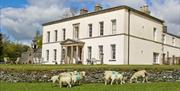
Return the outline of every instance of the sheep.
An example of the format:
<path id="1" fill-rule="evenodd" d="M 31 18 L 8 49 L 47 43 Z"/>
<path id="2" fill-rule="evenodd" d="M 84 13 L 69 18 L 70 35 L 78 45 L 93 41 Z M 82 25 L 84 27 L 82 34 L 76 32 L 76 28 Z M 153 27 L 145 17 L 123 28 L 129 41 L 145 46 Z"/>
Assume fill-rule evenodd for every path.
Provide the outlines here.
<path id="1" fill-rule="evenodd" d="M 68 85 L 71 89 L 71 85 L 72 79 L 70 75 L 65 76 L 61 75 L 63 76 L 59 76 L 59 85 L 61 89 L 63 83 L 64 84 L 68 84 Z"/>
<path id="2" fill-rule="evenodd" d="M 56 76 L 52 76 L 51 79 L 51 80 L 53 84 L 59 80 L 59 75 L 54 75 Z"/>
<path id="3" fill-rule="evenodd" d="M 130 79 L 130 83 L 134 82 L 133 81 L 133 79 L 135 79 L 135 83 L 137 83 L 137 79 L 140 77 L 144 78 L 143 79 L 142 83 L 143 82 L 144 84 L 145 81 L 148 82 L 147 78 L 148 80 L 148 75 L 147 77 L 148 74 L 146 70 L 141 70 L 136 72 L 135 72 Z"/>
<path id="4" fill-rule="evenodd" d="M 125 83 L 124 79 L 123 74 L 121 74 L 115 71 L 105 71 L 104 76 L 105 80 L 105 84 L 106 86 L 108 82 L 111 81 L 111 86 L 113 83 L 115 79 L 116 81 L 117 85 L 119 80 L 121 81 L 121 84 Z"/>
<path id="5" fill-rule="evenodd" d="M 111 86 L 113 83 L 115 79 L 117 85 L 118 84 L 120 80 L 120 84 L 121 84 L 125 83 L 124 79 L 123 74 L 121 74 L 118 72 L 113 71 L 113 73 L 111 77 Z"/>
<path id="6" fill-rule="evenodd" d="M 61 89 L 63 83 L 69 84 L 68 85 L 69 87 L 73 87 L 72 86 L 71 84 L 75 84 L 75 83 L 80 81 L 81 79 L 85 77 L 85 72 L 84 71 L 80 72 L 75 71 L 73 72 L 64 72 L 59 74 L 59 85 Z M 80 84 L 80 83 L 79 82 L 79 84 Z"/>
<path id="7" fill-rule="evenodd" d="M 76 74 L 72 75 L 72 83 L 74 84 L 78 82 L 80 85 L 80 80 L 84 78 L 86 73 L 84 72 L 86 71 L 81 71 L 83 72 L 77 72 Z"/>

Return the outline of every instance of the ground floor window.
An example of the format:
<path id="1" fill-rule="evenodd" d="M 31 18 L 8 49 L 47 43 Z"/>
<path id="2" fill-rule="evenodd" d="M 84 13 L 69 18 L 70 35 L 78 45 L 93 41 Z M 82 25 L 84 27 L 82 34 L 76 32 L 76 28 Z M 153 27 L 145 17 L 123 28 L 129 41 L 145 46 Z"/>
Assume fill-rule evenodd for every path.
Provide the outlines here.
<path id="1" fill-rule="evenodd" d="M 116 59 L 116 45 L 114 44 L 112 45 L 111 46 L 111 59 Z"/>
<path id="2" fill-rule="evenodd" d="M 46 58 L 48 62 L 49 60 L 49 50 L 46 50 Z"/>
<path id="3" fill-rule="evenodd" d="M 56 61 L 57 57 L 57 51 L 58 50 L 54 49 L 54 61 Z"/>
<path id="4" fill-rule="evenodd" d="M 90 45 L 88 48 L 88 59 L 91 59 L 92 51 L 92 47 Z"/>
<path id="5" fill-rule="evenodd" d="M 159 53 L 155 53 L 154 51 L 153 56 L 153 63 L 155 64 L 159 64 Z"/>
<path id="6" fill-rule="evenodd" d="M 103 53 L 103 46 L 101 44 L 99 47 L 99 59 L 102 59 Z"/>

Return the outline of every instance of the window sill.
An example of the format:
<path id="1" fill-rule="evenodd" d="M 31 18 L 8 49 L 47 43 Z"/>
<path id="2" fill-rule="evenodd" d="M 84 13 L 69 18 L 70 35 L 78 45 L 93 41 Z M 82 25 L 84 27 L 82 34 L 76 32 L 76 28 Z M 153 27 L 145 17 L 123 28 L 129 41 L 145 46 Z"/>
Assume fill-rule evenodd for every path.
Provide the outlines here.
<path id="1" fill-rule="evenodd" d="M 116 59 L 111 59 L 108 61 L 116 61 Z"/>

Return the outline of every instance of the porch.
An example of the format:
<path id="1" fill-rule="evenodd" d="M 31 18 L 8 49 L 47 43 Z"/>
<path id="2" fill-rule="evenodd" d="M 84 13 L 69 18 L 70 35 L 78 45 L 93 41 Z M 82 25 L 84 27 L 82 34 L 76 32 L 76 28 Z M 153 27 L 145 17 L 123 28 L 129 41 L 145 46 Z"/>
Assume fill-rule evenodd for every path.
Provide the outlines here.
<path id="1" fill-rule="evenodd" d="M 62 52 L 61 50 L 62 54 L 61 52 L 62 56 L 61 54 L 62 58 L 61 56 L 62 60 L 61 58 L 61 64 L 82 64 L 83 62 L 83 53 L 84 55 L 83 51 L 84 52 L 83 50 L 84 42 L 78 40 L 68 39 L 66 40 L 65 40 L 60 43 L 62 47 Z"/>

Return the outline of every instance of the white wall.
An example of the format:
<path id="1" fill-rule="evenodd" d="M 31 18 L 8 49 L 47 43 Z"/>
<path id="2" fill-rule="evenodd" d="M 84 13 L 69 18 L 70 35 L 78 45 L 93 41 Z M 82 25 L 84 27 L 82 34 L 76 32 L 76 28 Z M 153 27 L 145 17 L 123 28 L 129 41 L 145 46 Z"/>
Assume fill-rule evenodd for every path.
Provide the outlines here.
<path id="1" fill-rule="evenodd" d="M 80 23 L 79 28 L 79 40 L 85 42 L 84 49 L 84 59 L 83 63 L 86 64 L 87 54 L 87 46 L 92 46 L 92 58 L 94 58 L 98 59 L 99 57 L 99 51 L 98 47 L 99 45 L 103 45 L 104 57 L 104 63 L 107 64 L 127 64 L 128 56 L 128 36 L 123 34 L 128 34 L 128 14 L 127 10 L 123 9 L 120 10 L 114 11 L 106 13 L 99 14 L 87 17 L 83 17 L 81 18 L 49 25 L 43 26 L 43 43 L 42 56 L 45 60 L 46 58 L 46 50 L 50 50 L 50 56 L 49 54 L 50 61 L 54 61 L 53 60 L 54 56 L 53 50 L 57 48 L 57 59 L 59 63 L 61 59 L 61 47 L 60 42 L 63 41 L 62 30 L 62 29 L 66 28 L 66 39 L 70 38 L 71 40 L 73 37 L 73 24 L 75 24 Z M 132 37 L 130 37 L 130 64 L 153 64 L 153 52 L 159 53 L 160 54 L 159 59 L 161 59 L 161 54 L 167 51 L 169 51 L 170 55 L 180 56 L 180 39 L 175 37 L 176 41 L 176 45 L 175 45 L 177 48 L 170 46 L 172 42 L 172 36 L 168 35 L 166 40 L 168 45 L 165 45 L 164 46 L 164 52 L 162 49 L 162 44 L 163 24 L 161 24 L 161 23 L 146 17 L 138 14 L 131 11 L 130 20 L 131 18 L 130 25 L 130 35 L 135 36 L 139 37 L 138 38 Z M 116 46 L 116 61 L 109 61 L 110 58 L 111 60 L 111 44 L 115 44 Z M 112 25 L 111 20 L 113 20 L 116 19 L 117 24 L 116 22 L 117 28 L 116 33 L 117 34 L 112 36 Z M 100 38 L 99 26 L 99 22 L 103 22 L 102 21 L 104 22 L 104 36 Z M 92 29 L 92 38 L 89 38 L 88 24 L 92 24 L 93 28 Z M 153 28 L 157 29 L 157 39 L 155 42 L 153 39 Z M 58 41 L 54 41 L 54 30 L 58 30 Z M 50 31 L 50 43 L 47 43 L 47 31 Z M 47 63 L 52 64 L 52 62 Z"/>

